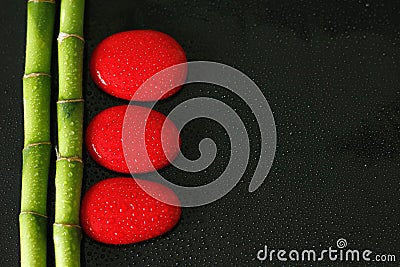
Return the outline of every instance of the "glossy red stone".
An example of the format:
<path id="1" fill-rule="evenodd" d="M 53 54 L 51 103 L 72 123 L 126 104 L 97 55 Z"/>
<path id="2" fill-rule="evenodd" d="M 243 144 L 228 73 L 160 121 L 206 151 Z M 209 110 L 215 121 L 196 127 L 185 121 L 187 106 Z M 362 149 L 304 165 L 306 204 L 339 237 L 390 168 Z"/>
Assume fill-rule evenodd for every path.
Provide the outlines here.
<path id="1" fill-rule="evenodd" d="M 160 184 L 154 182 L 142 180 L 140 182 L 141 186 L 145 186 L 146 192 L 137 184 L 138 179 L 128 178 L 110 178 L 99 182 L 94 185 L 87 191 L 82 200 L 80 216 L 81 216 L 81 224 L 84 231 L 89 237 L 100 242 L 110 244 L 130 244 L 150 239 L 161 235 L 169 231 L 178 223 L 181 213 L 181 207 L 169 205 L 152 198 L 151 195 L 161 196 L 165 199 L 172 203 L 179 203 L 179 199 L 172 190 Z M 150 190 L 150 194 L 146 193 Z"/>
<path id="2" fill-rule="evenodd" d="M 157 170 L 169 165 L 170 161 L 178 155 L 180 147 L 180 143 L 179 132 L 174 123 L 161 113 L 141 106 L 130 106 L 129 122 L 124 122 L 128 105 L 122 105 L 109 108 L 97 114 L 89 124 L 86 133 L 86 147 L 91 157 L 99 164 L 111 170 L 122 173 L 144 173 Z M 123 141 L 123 127 L 126 127 L 128 134 L 124 136 L 125 152 L 129 150 L 129 158 L 124 156 Z"/>
<path id="3" fill-rule="evenodd" d="M 176 87 L 170 91 L 166 84 L 160 84 L 148 87 L 144 90 L 135 95 L 135 93 L 144 82 L 158 72 L 172 66 L 186 62 L 186 56 L 183 49 L 173 38 L 166 34 L 152 30 L 135 30 L 118 33 L 110 36 L 103 40 L 95 49 L 92 55 L 90 63 L 90 72 L 92 77 L 96 84 L 106 92 L 116 97 L 128 100 L 145 101 L 153 101 L 171 96 L 179 90 L 180 86 Z M 185 64 L 183 67 L 172 70 L 168 75 L 168 81 L 174 84 L 176 82 L 181 83 L 186 79 L 187 69 Z"/>

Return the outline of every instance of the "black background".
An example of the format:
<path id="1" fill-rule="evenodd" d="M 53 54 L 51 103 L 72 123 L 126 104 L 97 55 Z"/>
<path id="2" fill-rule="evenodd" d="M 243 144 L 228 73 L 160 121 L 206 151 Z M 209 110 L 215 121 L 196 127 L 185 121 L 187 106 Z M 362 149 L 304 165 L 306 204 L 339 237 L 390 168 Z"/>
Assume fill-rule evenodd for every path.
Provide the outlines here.
<path id="1" fill-rule="evenodd" d="M 205 96 L 222 100 L 235 109 L 245 123 L 250 137 L 252 153 L 248 168 L 240 183 L 224 198 L 206 206 L 184 209 L 180 223 L 170 232 L 158 238 L 137 244 L 117 247 L 101 244 L 83 237 L 82 262 L 84 266 L 179 265 L 207 266 L 216 265 L 231 266 L 283 265 L 276 261 L 272 264 L 258 261 L 255 254 L 266 245 L 276 249 L 325 249 L 336 246 L 337 239 L 345 238 L 352 249 L 369 249 L 378 254 L 395 254 L 399 265 L 400 157 L 400 58 L 400 7 L 397 1 L 285 1 L 281 0 L 265 1 L 139 1 L 116 1 L 86 1 L 85 34 L 86 39 L 84 85 L 86 102 L 85 125 L 104 108 L 128 102 L 111 97 L 100 90 L 93 84 L 88 71 L 88 61 L 95 46 L 107 36 L 122 31 L 136 29 L 155 29 L 171 35 L 184 47 L 189 61 L 210 60 L 230 65 L 244 72 L 258 84 L 272 108 L 277 126 L 278 144 L 276 157 L 271 171 L 261 188 L 252 194 L 247 191 L 259 154 L 258 128 L 248 107 L 240 100 L 224 89 L 202 84 L 186 86 L 175 96 L 157 104 L 156 109 L 165 114 L 184 100 L 199 96 Z M 17 266 L 19 262 L 18 218 L 20 202 L 21 151 L 23 144 L 22 98 L 26 18 L 26 6 L 24 2 L 3 1 L 0 11 L 1 108 L 0 121 L 0 218 L 1 248 L 0 261 L 2 266 Z M 205 119 L 199 119 L 187 124 L 182 133 L 184 154 L 193 159 L 199 156 L 197 144 L 204 137 L 211 137 L 218 145 L 218 159 L 205 171 L 195 174 L 187 174 L 169 166 L 161 173 L 170 180 L 183 185 L 204 184 L 218 177 L 228 162 L 229 138 L 222 127 Z M 118 175 L 95 164 L 86 154 L 86 166 L 83 184 L 85 190 L 97 181 Z M 392 266 L 387 263 L 331 263 L 327 261 L 312 266 Z M 54 183 L 50 177 L 49 217 L 53 217 Z M 54 264 L 50 239 L 49 244 L 49 267 Z M 57 91 L 57 75 L 54 67 L 54 97 Z M 300 262 L 284 266 L 311 266 Z M 56 128 L 52 140 L 55 145 Z"/>

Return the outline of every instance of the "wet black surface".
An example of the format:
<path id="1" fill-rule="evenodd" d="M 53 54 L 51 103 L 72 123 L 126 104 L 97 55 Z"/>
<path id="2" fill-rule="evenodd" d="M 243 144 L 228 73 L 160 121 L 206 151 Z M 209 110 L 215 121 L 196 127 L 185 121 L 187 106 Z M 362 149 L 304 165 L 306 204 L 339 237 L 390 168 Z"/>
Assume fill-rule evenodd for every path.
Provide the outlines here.
<path id="1" fill-rule="evenodd" d="M 248 130 L 252 151 L 249 165 L 241 182 L 224 198 L 206 206 L 184 209 L 180 223 L 173 231 L 161 237 L 134 245 L 120 246 L 103 245 L 84 236 L 82 258 L 83 266 L 180 265 L 207 266 L 215 265 L 230 266 L 283 266 L 276 258 L 271 262 L 257 260 L 257 252 L 266 245 L 271 249 L 314 249 L 318 251 L 335 246 L 339 237 L 347 240 L 347 248 L 371 251 L 375 254 L 395 254 L 398 264 L 363 262 L 354 263 L 326 260 L 319 262 L 287 262 L 284 266 L 398 266 L 400 259 L 399 213 L 400 167 L 400 28 L 399 21 L 400 4 L 396 1 L 229 1 L 123 1 L 113 2 L 87 1 L 85 28 L 86 44 L 84 83 L 86 100 L 85 125 L 100 111 L 108 107 L 128 102 L 111 97 L 98 89 L 89 76 L 88 61 L 94 48 L 102 39 L 116 32 L 134 29 L 155 29 L 171 35 L 184 47 L 189 60 L 209 60 L 228 64 L 242 71 L 257 83 L 272 108 L 277 126 L 278 144 L 273 168 L 261 188 L 250 194 L 247 189 L 256 165 L 259 152 L 258 127 L 248 107 L 234 95 L 218 87 L 201 84 L 186 86 L 175 96 L 157 104 L 156 108 L 165 114 L 184 100 L 200 96 L 210 97 L 224 101 L 240 115 Z M 1 37 L 0 48 L 1 61 L 0 76 L 2 80 L 0 124 L 1 151 L 0 228 L 2 234 L 0 262 L 7 266 L 16 266 L 19 260 L 18 220 L 20 193 L 21 153 L 23 138 L 21 77 L 23 73 L 25 36 L 25 3 L 4 3 L 0 12 Z M 211 137 L 218 146 L 218 158 L 209 168 L 200 173 L 190 174 L 169 167 L 160 172 L 168 179 L 179 184 L 190 185 L 204 184 L 218 177 L 228 163 L 230 150 L 229 138 L 223 128 L 204 119 L 199 119 L 188 124 L 182 133 L 183 153 L 193 159 L 199 156 L 197 144 L 204 137 Z M 98 166 L 85 154 L 86 167 L 83 185 L 85 190 L 97 181 L 119 175 Z M 53 215 L 54 195 L 50 194 L 49 215 Z M 54 185 L 50 181 L 50 192 Z"/>

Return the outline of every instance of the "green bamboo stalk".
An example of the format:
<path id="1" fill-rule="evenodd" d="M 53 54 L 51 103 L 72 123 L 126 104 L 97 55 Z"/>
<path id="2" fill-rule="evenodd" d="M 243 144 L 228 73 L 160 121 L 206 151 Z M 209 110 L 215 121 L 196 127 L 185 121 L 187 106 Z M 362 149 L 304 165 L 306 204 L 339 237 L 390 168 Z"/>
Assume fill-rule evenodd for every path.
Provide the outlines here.
<path id="1" fill-rule="evenodd" d="M 55 221 L 53 228 L 53 235 L 55 250 L 56 265 L 65 267 L 70 266 L 80 266 L 80 255 L 81 229 L 79 225 L 79 211 L 83 170 L 82 153 L 83 119 L 82 78 L 83 53 L 84 47 L 83 34 L 84 0 L 61 0 L 60 23 L 60 31 L 58 39 L 59 85 L 59 100 L 57 104 L 58 132 L 58 152 L 56 166 L 56 176 L 55 180 L 56 190 Z"/>
<path id="2" fill-rule="evenodd" d="M 50 132 L 50 107 L 51 79 L 50 72 L 55 10 L 55 0 L 30 0 L 27 4 L 27 23 L 25 69 L 23 80 L 24 122 L 24 140 L 21 200 L 21 212 L 19 216 L 20 228 L 20 242 L 21 266 L 46 266 L 47 248 L 47 193 L 49 166 L 51 153 Z"/>

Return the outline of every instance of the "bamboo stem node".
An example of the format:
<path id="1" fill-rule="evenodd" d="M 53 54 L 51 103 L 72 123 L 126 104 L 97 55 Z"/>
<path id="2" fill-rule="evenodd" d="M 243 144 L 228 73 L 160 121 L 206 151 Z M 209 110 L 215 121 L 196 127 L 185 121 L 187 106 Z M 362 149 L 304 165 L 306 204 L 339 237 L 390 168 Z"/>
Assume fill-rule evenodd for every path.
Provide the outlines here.
<path id="1" fill-rule="evenodd" d="M 83 160 L 81 158 L 77 157 L 60 157 L 58 158 L 57 158 L 56 162 L 64 160 L 67 160 L 69 162 L 76 161 L 74 162 L 79 162 L 83 164 Z"/>
<path id="2" fill-rule="evenodd" d="M 38 142 L 36 143 L 32 143 L 25 146 L 24 149 L 26 149 L 34 146 L 45 145 L 51 145 L 51 142 Z"/>
<path id="3" fill-rule="evenodd" d="M 69 103 L 80 102 L 84 102 L 84 99 L 80 98 L 81 99 L 71 99 L 61 100 L 57 101 L 57 104 Z"/>
<path id="4" fill-rule="evenodd" d="M 35 77 L 44 76 L 51 77 L 51 75 L 49 73 L 37 72 L 36 73 L 32 73 L 26 74 L 23 75 L 23 79 L 33 78 Z"/>
<path id="5" fill-rule="evenodd" d="M 83 164 L 83 160 L 79 157 L 74 156 L 72 157 L 63 157 L 59 152 L 57 146 L 55 146 L 56 156 L 56 162 L 64 160 L 66 160 L 70 162 L 72 161 L 79 162 Z"/>
<path id="6" fill-rule="evenodd" d="M 77 228 L 81 229 L 81 226 L 80 225 L 72 224 L 55 223 L 54 223 L 53 225 L 59 227 L 70 227 Z"/>
<path id="7" fill-rule="evenodd" d="M 54 4 L 57 2 L 54 0 L 29 0 L 26 2 L 31 3 L 49 3 Z"/>
<path id="8" fill-rule="evenodd" d="M 84 38 L 80 35 L 78 34 L 70 33 L 60 32 L 57 39 L 58 43 L 60 43 L 64 40 L 68 38 L 73 37 L 78 39 L 82 41 L 83 42 L 85 42 Z"/>
<path id="9" fill-rule="evenodd" d="M 29 211 L 21 211 L 20 214 L 31 214 L 42 217 L 48 219 L 48 216 L 44 215 L 46 214 L 37 213 L 39 212 Z"/>

